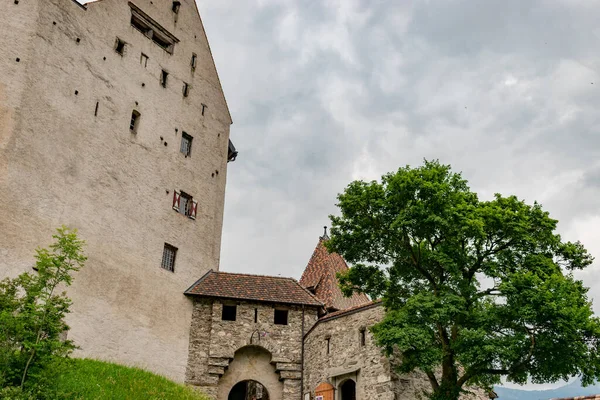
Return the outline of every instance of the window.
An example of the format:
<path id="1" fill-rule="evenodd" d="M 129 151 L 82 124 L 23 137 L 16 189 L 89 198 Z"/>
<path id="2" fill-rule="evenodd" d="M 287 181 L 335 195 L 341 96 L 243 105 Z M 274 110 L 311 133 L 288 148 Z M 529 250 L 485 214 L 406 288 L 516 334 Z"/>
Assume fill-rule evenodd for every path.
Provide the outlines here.
<path id="1" fill-rule="evenodd" d="M 274 312 L 274 323 L 278 325 L 287 325 L 288 323 L 288 310 L 283 310 L 275 309 Z"/>
<path id="2" fill-rule="evenodd" d="M 175 44 L 180 41 L 176 37 L 142 11 L 139 7 L 130 2 L 129 3 L 131 10 L 131 25 L 136 29 L 143 33 L 144 35 L 166 51 L 171 54 L 173 53 Z M 174 1 L 173 6 L 175 9 L 175 3 L 180 3 Z"/>
<path id="3" fill-rule="evenodd" d="M 207 107 L 205 104 L 202 104 L 202 108 L 201 113 L 203 117 L 205 115 L 205 111 Z"/>
<path id="4" fill-rule="evenodd" d="M 118 38 L 116 40 L 115 47 L 115 51 L 122 56 L 124 55 L 124 51 L 126 43 L 122 40 Z"/>
<path id="5" fill-rule="evenodd" d="M 366 328 L 362 328 L 361 330 L 360 328 L 360 344 L 361 346 L 365 346 L 366 344 Z"/>
<path id="6" fill-rule="evenodd" d="M 197 62 L 197 56 L 194 52 L 192 55 L 191 62 L 191 68 L 194 70 L 196 68 Z"/>
<path id="7" fill-rule="evenodd" d="M 222 320 L 225 321 L 236 321 L 236 316 L 237 306 L 235 305 L 225 305 L 224 303 L 222 311 Z"/>
<path id="8" fill-rule="evenodd" d="M 184 82 L 183 85 L 183 95 L 184 97 L 188 97 L 190 89 L 190 85 L 189 84 Z"/>
<path id="9" fill-rule="evenodd" d="M 254 310 L 254 323 L 257 323 L 258 321 L 258 310 L 256 307 Z"/>
<path id="10" fill-rule="evenodd" d="M 169 75 L 167 71 L 163 70 L 161 72 L 160 83 L 165 89 L 167 86 L 168 75 Z"/>
<path id="11" fill-rule="evenodd" d="M 181 148 L 180 150 L 186 157 L 191 156 L 191 150 L 193 137 L 185 132 L 183 132 L 182 135 Z"/>
<path id="12" fill-rule="evenodd" d="M 178 13 L 181 5 L 180 1 L 173 1 L 172 7 L 172 11 L 176 14 Z"/>
<path id="13" fill-rule="evenodd" d="M 328 337 L 325 339 L 326 343 L 326 354 L 330 354 L 330 343 L 331 339 L 332 338 Z"/>
<path id="14" fill-rule="evenodd" d="M 139 112 L 137 110 L 133 110 L 132 112 L 130 124 L 130 131 L 133 133 L 137 133 L 137 130 L 139 125 L 139 121 L 141 116 Z"/>
<path id="15" fill-rule="evenodd" d="M 145 69 L 147 66 L 147 65 L 149 57 L 143 53 L 141 53 L 140 62 L 140 63 Z"/>
<path id="16" fill-rule="evenodd" d="M 176 255 L 178 249 L 175 247 L 166 243 L 165 242 L 164 247 L 162 261 L 161 266 L 162 268 L 172 272 L 174 272 L 174 270 Z"/>
<path id="17" fill-rule="evenodd" d="M 181 191 L 175 190 L 174 192 L 173 203 L 172 208 L 176 211 L 192 219 L 196 219 L 197 208 L 199 203 L 188 194 Z"/>
<path id="18" fill-rule="evenodd" d="M 184 215 L 189 216 L 191 211 L 192 198 L 193 197 L 184 192 L 181 192 L 180 197 L 180 205 L 179 212 Z"/>

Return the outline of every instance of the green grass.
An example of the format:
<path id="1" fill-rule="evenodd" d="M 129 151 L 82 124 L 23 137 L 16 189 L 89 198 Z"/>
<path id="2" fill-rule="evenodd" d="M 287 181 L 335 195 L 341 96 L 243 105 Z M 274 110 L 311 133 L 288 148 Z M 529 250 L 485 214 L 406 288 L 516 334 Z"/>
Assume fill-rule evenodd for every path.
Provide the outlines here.
<path id="1" fill-rule="evenodd" d="M 72 363 L 66 372 L 62 373 L 58 381 L 59 391 L 71 399 L 93 400 L 97 399 L 124 400 L 172 400 L 208 400 L 208 398 L 183 385 L 178 384 L 165 378 L 137 368 L 132 368 L 110 363 L 87 359 L 72 359 Z"/>

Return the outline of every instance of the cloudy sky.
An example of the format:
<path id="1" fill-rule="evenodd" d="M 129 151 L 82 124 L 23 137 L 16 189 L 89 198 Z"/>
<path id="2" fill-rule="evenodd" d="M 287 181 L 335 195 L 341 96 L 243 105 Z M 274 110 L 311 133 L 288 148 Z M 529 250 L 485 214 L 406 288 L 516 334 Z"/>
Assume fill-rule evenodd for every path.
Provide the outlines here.
<path id="1" fill-rule="evenodd" d="M 221 270 L 299 277 L 328 221 L 328 215 L 336 212 L 336 196 L 352 179 L 374 179 L 403 165 L 418 166 L 424 158 L 439 160 L 464 173 L 474 190 L 487 200 L 493 193 L 514 194 L 528 202 L 539 201 L 560 222 L 559 230 L 568 240 L 581 240 L 593 254 L 600 255 L 600 28 L 597 21 L 600 10 L 600 0 L 409 1 L 299 0 L 197 0 L 234 121 L 231 136 L 241 155 L 229 168 L 221 263 Z M 578 274 L 591 289 L 596 311 L 600 312 L 600 265 Z"/>

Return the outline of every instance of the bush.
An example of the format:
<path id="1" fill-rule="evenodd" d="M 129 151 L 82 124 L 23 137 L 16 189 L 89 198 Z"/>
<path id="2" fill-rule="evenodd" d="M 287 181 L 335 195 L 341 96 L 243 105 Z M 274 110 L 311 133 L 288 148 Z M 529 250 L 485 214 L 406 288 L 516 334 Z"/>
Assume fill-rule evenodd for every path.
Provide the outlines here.
<path id="1" fill-rule="evenodd" d="M 61 360 L 67 357 L 76 347 L 72 341 L 60 339 L 69 328 L 63 320 L 69 310 L 71 302 L 64 292 L 57 293 L 59 285 L 69 286 L 73 280 L 71 274 L 83 267 L 86 258 L 83 253 L 84 242 L 78 239 L 76 231 L 62 226 L 53 237 L 56 241 L 47 249 L 37 249 L 35 269 L 38 273 L 23 273 L 16 278 L 0 281 L 0 397 L 5 398 L 24 399 L 33 398 L 40 399 L 49 398 L 55 379 L 61 368 Z"/>

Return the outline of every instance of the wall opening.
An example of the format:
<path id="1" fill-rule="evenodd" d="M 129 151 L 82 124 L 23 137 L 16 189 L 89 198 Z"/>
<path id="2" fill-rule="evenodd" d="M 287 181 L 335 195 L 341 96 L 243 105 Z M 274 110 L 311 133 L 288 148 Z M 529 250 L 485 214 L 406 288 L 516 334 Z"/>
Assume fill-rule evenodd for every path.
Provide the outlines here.
<path id="1" fill-rule="evenodd" d="M 132 113 L 130 123 L 130 131 L 133 133 L 137 133 L 138 128 L 141 115 L 137 110 L 133 110 Z"/>
<path id="2" fill-rule="evenodd" d="M 222 308 L 222 320 L 225 321 L 236 321 L 237 308 L 236 305 L 226 305 L 224 304 Z"/>
<path id="3" fill-rule="evenodd" d="M 115 46 L 115 50 L 119 55 L 123 56 L 125 48 L 125 42 L 119 38 L 117 38 L 116 41 Z"/>
<path id="4" fill-rule="evenodd" d="M 259 382 L 252 380 L 248 380 L 237 383 L 231 390 L 228 397 L 228 400 L 269 400 L 269 396 L 268 392 L 264 386 Z"/>
<path id="5" fill-rule="evenodd" d="M 356 400 L 356 384 L 353 380 L 349 379 L 340 385 L 341 400 Z"/>

